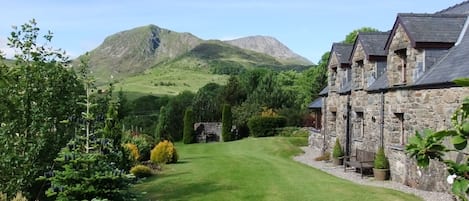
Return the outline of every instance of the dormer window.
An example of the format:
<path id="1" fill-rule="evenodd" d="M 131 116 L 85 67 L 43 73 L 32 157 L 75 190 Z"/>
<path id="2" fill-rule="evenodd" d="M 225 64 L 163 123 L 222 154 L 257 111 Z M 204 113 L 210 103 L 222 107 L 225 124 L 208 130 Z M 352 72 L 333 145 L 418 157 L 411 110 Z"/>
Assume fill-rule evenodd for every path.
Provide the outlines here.
<path id="1" fill-rule="evenodd" d="M 400 74 L 400 82 L 401 84 L 405 84 L 406 82 L 406 78 L 407 62 L 407 58 L 406 49 L 395 50 L 396 55 L 399 57 L 400 61 L 397 65 L 397 69 Z"/>

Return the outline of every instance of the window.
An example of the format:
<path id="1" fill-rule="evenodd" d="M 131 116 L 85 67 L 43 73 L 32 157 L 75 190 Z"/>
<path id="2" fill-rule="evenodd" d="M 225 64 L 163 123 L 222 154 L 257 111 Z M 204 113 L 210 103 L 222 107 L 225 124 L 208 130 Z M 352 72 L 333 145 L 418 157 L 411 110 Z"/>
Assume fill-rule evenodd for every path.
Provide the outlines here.
<path id="1" fill-rule="evenodd" d="M 397 64 L 397 68 L 400 74 L 400 83 L 398 84 L 405 84 L 406 82 L 406 78 L 407 62 L 407 58 L 406 49 L 400 49 L 402 50 L 398 50 L 395 52 L 399 58 L 399 63 Z"/>
<path id="2" fill-rule="evenodd" d="M 401 145 L 405 145 L 406 141 L 405 131 L 404 120 L 404 113 L 395 113 L 396 119 L 397 117 L 398 122 L 397 129 L 398 127 L 399 144 Z"/>
<path id="3" fill-rule="evenodd" d="M 335 83 L 337 75 L 337 67 L 333 67 L 332 69 L 331 76 L 331 86 L 335 86 Z"/>
<path id="4" fill-rule="evenodd" d="M 356 118 L 354 126 L 354 139 L 357 140 L 361 140 L 364 136 L 364 127 L 365 129 L 364 120 L 364 113 L 362 112 L 356 112 Z"/>
<path id="5" fill-rule="evenodd" d="M 356 72 L 355 81 L 355 89 L 362 89 L 364 85 L 364 64 L 363 60 L 358 60 L 360 61 L 356 61 L 356 67 L 355 74 Z"/>

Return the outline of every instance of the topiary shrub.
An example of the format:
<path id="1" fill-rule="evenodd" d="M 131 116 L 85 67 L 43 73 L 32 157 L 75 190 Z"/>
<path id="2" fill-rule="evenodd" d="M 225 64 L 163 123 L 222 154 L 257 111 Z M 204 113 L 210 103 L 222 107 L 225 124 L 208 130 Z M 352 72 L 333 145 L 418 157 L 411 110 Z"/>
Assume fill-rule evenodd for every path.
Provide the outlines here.
<path id="1" fill-rule="evenodd" d="M 185 144 L 189 144 L 193 142 L 194 140 L 195 135 L 194 126 L 194 117 L 192 109 L 188 108 L 189 109 L 186 109 L 183 121 L 184 121 L 183 139 L 183 143 Z"/>
<path id="2" fill-rule="evenodd" d="M 127 143 L 125 144 L 124 145 L 124 146 L 129 153 L 130 153 L 129 158 L 131 160 L 134 162 L 138 161 L 140 159 L 140 155 L 139 150 L 137 146 L 137 145 L 131 143 Z"/>
<path id="3" fill-rule="evenodd" d="M 332 156 L 337 159 L 338 158 L 344 156 L 344 154 L 338 138 L 336 138 L 335 147 L 334 145 Z"/>
<path id="4" fill-rule="evenodd" d="M 277 128 L 281 128 L 285 126 L 287 121 L 285 117 L 281 116 L 257 116 L 250 118 L 248 121 L 248 125 L 250 132 L 251 135 L 255 137 L 260 137 L 271 136 L 275 135 L 275 131 Z"/>
<path id="5" fill-rule="evenodd" d="M 135 177 L 139 178 L 143 178 L 152 176 L 152 170 L 148 166 L 142 165 L 137 165 L 133 167 L 132 167 L 130 171 Z"/>
<path id="6" fill-rule="evenodd" d="M 151 150 L 151 154 L 150 159 L 153 163 L 161 164 L 162 163 L 176 163 L 178 159 L 178 155 L 173 143 L 167 140 L 165 140 L 160 142 Z"/>
<path id="7" fill-rule="evenodd" d="M 234 137 L 233 133 L 231 132 L 232 126 L 232 114 L 231 107 L 229 104 L 225 104 L 223 105 L 222 114 L 222 135 L 223 141 L 225 141 L 226 142 L 235 140 Z"/>
<path id="8" fill-rule="evenodd" d="M 374 168 L 379 169 L 389 169 L 389 163 L 385 155 L 384 148 L 382 147 L 381 146 L 378 150 L 378 151 L 375 156 L 374 163 Z"/>

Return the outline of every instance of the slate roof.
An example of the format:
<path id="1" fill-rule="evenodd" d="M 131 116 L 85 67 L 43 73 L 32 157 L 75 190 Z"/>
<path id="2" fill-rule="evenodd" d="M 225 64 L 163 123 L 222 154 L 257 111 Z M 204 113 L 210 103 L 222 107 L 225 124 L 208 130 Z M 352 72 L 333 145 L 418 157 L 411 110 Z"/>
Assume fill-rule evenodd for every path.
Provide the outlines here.
<path id="1" fill-rule="evenodd" d="M 436 12 L 436 14 L 469 14 L 469 1 L 464 1 L 464 2 L 457 4 L 453 6 L 440 11 Z"/>
<path id="2" fill-rule="evenodd" d="M 409 36 L 413 46 L 415 47 L 417 43 L 445 43 L 450 44 L 455 43 L 464 25 L 466 17 L 465 15 L 453 14 L 426 14 L 404 13 L 400 13 L 397 17 L 396 21 L 394 25 L 393 30 L 388 39 L 386 45 L 387 49 L 394 34 L 398 24 L 401 24 L 406 31 Z"/>
<path id="3" fill-rule="evenodd" d="M 311 109 L 318 109 L 322 108 L 322 104 L 323 102 L 321 97 L 316 99 L 308 105 L 308 108 Z"/>
<path id="4" fill-rule="evenodd" d="M 341 64 L 349 64 L 350 62 L 350 57 L 353 47 L 353 45 L 351 44 L 339 43 L 334 43 L 332 46 L 331 55 L 334 51 L 337 56 L 340 63 Z"/>
<path id="5" fill-rule="evenodd" d="M 367 88 L 367 91 L 379 91 L 384 90 L 388 88 L 388 84 L 387 73 L 386 70 L 374 83 Z"/>
<path id="6" fill-rule="evenodd" d="M 328 86 L 326 86 L 326 87 L 322 89 L 319 93 L 319 96 L 327 96 L 328 94 Z"/>
<path id="7" fill-rule="evenodd" d="M 384 48 L 385 48 L 386 43 L 388 36 L 389 38 L 390 31 L 386 32 L 363 32 L 359 33 L 356 41 L 359 41 L 362 45 L 366 54 L 367 54 L 367 57 L 372 56 L 387 56 L 387 53 Z"/>
<path id="8" fill-rule="evenodd" d="M 443 84 L 452 83 L 452 80 L 462 77 L 469 77 L 469 27 L 467 29 L 462 37 L 460 42 L 450 49 L 448 53 L 444 56 L 427 71 L 422 77 L 417 80 L 415 84 L 416 86 L 423 85 L 428 85 Z"/>

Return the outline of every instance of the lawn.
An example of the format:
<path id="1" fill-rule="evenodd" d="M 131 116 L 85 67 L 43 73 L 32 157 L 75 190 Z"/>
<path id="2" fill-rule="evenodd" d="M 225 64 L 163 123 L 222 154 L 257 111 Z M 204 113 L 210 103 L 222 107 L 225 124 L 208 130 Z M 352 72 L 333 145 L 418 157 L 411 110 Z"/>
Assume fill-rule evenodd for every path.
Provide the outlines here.
<path id="1" fill-rule="evenodd" d="M 135 187 L 137 191 L 146 192 L 146 200 L 264 200 L 269 201 L 298 200 L 333 201 L 337 200 L 378 201 L 422 200 L 415 196 L 388 189 L 358 185 L 335 177 L 295 161 L 291 157 L 302 152 L 297 146 L 306 142 L 305 138 L 291 137 L 272 137 L 270 138 L 250 138 L 238 141 L 225 143 L 194 144 L 190 145 L 176 144 L 180 158 L 178 163 L 165 166 L 163 173 L 146 180 Z"/>

